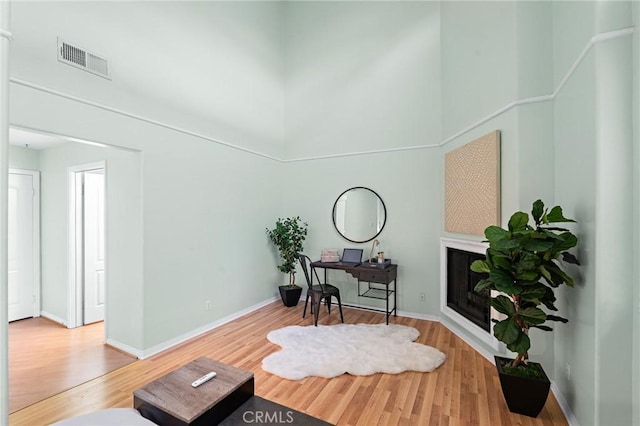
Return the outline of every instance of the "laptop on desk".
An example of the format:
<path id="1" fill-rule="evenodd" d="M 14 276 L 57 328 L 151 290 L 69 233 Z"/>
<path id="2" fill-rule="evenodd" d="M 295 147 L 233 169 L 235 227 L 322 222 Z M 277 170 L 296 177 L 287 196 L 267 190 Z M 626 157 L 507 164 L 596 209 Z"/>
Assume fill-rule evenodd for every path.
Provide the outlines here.
<path id="1" fill-rule="evenodd" d="M 344 265 L 348 265 L 355 266 L 361 264 L 362 260 L 363 249 L 346 248 L 343 250 L 342 257 L 340 263 Z"/>

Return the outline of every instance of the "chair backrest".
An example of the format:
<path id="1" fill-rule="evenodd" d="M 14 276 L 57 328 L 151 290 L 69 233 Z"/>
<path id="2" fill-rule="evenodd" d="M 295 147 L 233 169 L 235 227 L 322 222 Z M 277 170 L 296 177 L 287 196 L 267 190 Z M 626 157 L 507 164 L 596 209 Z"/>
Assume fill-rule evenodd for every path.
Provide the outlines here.
<path id="1" fill-rule="evenodd" d="M 296 255 L 298 259 L 305 276 L 309 289 L 312 289 L 313 283 L 313 274 L 315 274 L 318 284 L 321 284 L 316 271 L 311 265 L 311 259 L 307 256 L 301 253 Z"/>

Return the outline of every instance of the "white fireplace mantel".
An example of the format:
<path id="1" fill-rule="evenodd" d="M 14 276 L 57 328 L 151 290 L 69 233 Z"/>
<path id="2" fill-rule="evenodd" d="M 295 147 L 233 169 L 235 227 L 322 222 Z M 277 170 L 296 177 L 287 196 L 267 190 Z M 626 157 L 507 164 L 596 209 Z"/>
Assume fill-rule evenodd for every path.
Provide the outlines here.
<path id="1" fill-rule="evenodd" d="M 447 238 L 440 238 L 441 244 L 440 257 L 441 261 L 440 270 L 441 281 L 440 286 L 440 305 L 442 314 L 454 322 L 477 338 L 496 350 L 500 350 L 500 343 L 493 335 L 493 327 L 490 327 L 491 332 L 488 332 L 447 306 L 447 249 L 452 248 L 474 253 L 484 254 L 489 244 L 478 241 Z M 490 314 L 491 318 L 497 318 L 499 313 L 492 308 Z"/>

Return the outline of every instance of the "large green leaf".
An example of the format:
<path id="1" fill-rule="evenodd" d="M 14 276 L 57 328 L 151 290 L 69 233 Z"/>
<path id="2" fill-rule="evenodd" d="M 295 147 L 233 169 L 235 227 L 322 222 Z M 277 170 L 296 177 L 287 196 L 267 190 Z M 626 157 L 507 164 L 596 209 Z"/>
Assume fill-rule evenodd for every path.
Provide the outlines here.
<path id="1" fill-rule="evenodd" d="M 546 217 L 549 223 L 570 222 L 575 222 L 575 220 L 566 218 L 563 216 L 563 212 L 561 207 L 559 206 L 555 206 L 547 213 Z"/>
<path id="2" fill-rule="evenodd" d="M 490 272 L 490 277 L 494 282 L 497 290 L 504 293 L 511 294 L 518 294 L 522 291 L 521 287 L 514 283 L 513 279 L 508 272 L 501 269 L 495 269 Z"/>
<path id="3" fill-rule="evenodd" d="M 532 210 L 532 217 L 536 224 L 539 224 L 543 213 L 544 213 L 544 203 L 539 199 L 533 203 Z"/>
<path id="4" fill-rule="evenodd" d="M 520 316 L 526 323 L 530 324 L 534 324 L 538 325 L 544 323 L 547 318 L 547 315 L 541 309 L 533 307 L 518 310 L 518 316 Z"/>
<path id="5" fill-rule="evenodd" d="M 506 252 L 519 246 L 519 242 L 517 239 L 513 239 L 509 238 L 510 239 L 504 239 L 491 241 L 490 244 L 491 249 L 494 250 L 502 251 Z"/>
<path id="6" fill-rule="evenodd" d="M 511 217 L 509 221 L 508 226 L 509 231 L 513 232 L 514 231 L 518 231 L 526 229 L 527 223 L 528 225 L 529 218 L 528 214 L 523 212 L 515 212 Z"/>
<path id="7" fill-rule="evenodd" d="M 491 289 L 495 288 L 494 282 L 492 280 L 488 279 L 483 279 L 478 282 L 474 288 L 475 292 L 479 293 L 485 289 L 487 288 Z"/>
<path id="8" fill-rule="evenodd" d="M 510 298 L 503 295 L 499 295 L 491 300 L 491 306 L 499 312 L 509 316 L 514 315 L 516 311 L 515 306 Z"/>
<path id="9" fill-rule="evenodd" d="M 555 311 L 559 310 L 555 307 L 554 302 L 557 300 L 553 291 L 553 289 L 546 286 L 544 286 L 545 288 L 545 295 L 540 299 L 541 303 L 543 303 L 547 309 L 554 311 Z"/>
<path id="10" fill-rule="evenodd" d="M 525 243 L 524 248 L 530 251 L 544 251 L 548 250 L 554 246 L 554 242 L 552 241 L 544 240 L 533 238 Z"/>
<path id="11" fill-rule="evenodd" d="M 490 270 L 489 266 L 485 260 L 476 260 L 471 264 L 470 269 L 475 272 L 480 273 L 488 273 L 491 271 Z"/>
<path id="12" fill-rule="evenodd" d="M 499 340 L 507 344 L 507 345 L 517 341 L 521 334 L 523 334 L 521 329 L 516 325 L 514 318 L 508 318 L 495 324 L 493 329 L 495 337 Z"/>
<path id="13" fill-rule="evenodd" d="M 549 327 L 550 326 L 540 325 L 531 325 L 532 328 L 537 328 L 544 331 L 553 331 L 553 328 Z"/>
<path id="14" fill-rule="evenodd" d="M 574 282 L 572 277 L 567 274 L 558 266 L 553 262 L 549 262 L 545 264 L 545 268 L 551 273 L 553 283 L 559 285 L 565 282 L 568 286 L 572 287 L 574 286 Z"/>
<path id="15" fill-rule="evenodd" d="M 563 261 L 571 264 L 580 265 L 579 261 L 576 257 L 576 256 L 569 252 L 563 252 L 562 255 L 562 259 Z"/>
<path id="16" fill-rule="evenodd" d="M 541 298 L 543 298 L 546 294 L 547 287 L 540 283 L 529 286 L 526 286 L 520 294 L 521 299 L 534 302 L 537 304 L 539 303 Z"/>
<path id="17" fill-rule="evenodd" d="M 548 261 L 543 266 L 545 270 L 549 273 L 550 277 L 547 281 L 552 287 L 557 287 L 564 283 L 565 280 L 559 267 L 552 261 Z"/>
<path id="18" fill-rule="evenodd" d="M 553 251 L 557 253 L 565 251 L 576 246 L 578 241 L 577 237 L 573 234 L 569 232 L 566 232 L 559 235 L 559 239 L 554 241 L 553 247 Z"/>
<path id="19" fill-rule="evenodd" d="M 492 257 L 493 263 L 496 267 L 499 267 L 506 270 L 509 270 L 511 266 L 510 258 L 506 256 L 502 255 L 497 255 Z"/>
<path id="20" fill-rule="evenodd" d="M 538 255 L 532 253 L 526 252 L 522 252 L 517 262 L 513 265 L 516 271 L 519 272 L 535 271 L 537 272 L 540 261 Z"/>
<path id="21" fill-rule="evenodd" d="M 559 316 L 553 315 L 547 315 L 547 320 L 554 321 L 562 322 L 563 323 L 567 323 L 568 321 L 568 319 Z"/>
<path id="22" fill-rule="evenodd" d="M 485 229 L 484 233 L 487 240 L 491 242 L 501 240 L 510 237 L 510 232 L 500 227 L 496 226 L 490 226 Z"/>
<path id="23" fill-rule="evenodd" d="M 532 271 L 527 270 L 523 270 L 525 271 L 516 271 L 515 276 L 519 282 L 522 282 L 522 284 L 537 283 L 540 277 L 540 273 L 536 270 Z"/>
<path id="24" fill-rule="evenodd" d="M 513 352 L 515 352 L 519 354 L 523 354 L 527 353 L 531 346 L 530 339 L 528 335 L 522 332 L 521 332 L 518 337 L 513 343 L 507 344 L 507 348 Z"/>
<path id="25" fill-rule="evenodd" d="M 550 273 L 549 272 L 544 266 L 545 265 L 540 265 L 539 268 L 539 270 L 541 274 L 547 281 L 551 283 L 552 282 L 552 278 Z"/>

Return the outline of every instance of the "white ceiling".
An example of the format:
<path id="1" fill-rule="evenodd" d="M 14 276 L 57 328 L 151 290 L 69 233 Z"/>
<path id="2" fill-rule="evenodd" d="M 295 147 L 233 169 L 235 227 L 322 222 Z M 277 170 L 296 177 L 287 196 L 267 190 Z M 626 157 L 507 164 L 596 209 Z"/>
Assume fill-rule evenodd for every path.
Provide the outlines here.
<path id="1" fill-rule="evenodd" d="M 40 150 L 67 143 L 69 142 L 62 137 L 50 136 L 14 128 L 10 128 L 9 133 L 9 144 L 31 149 Z"/>

